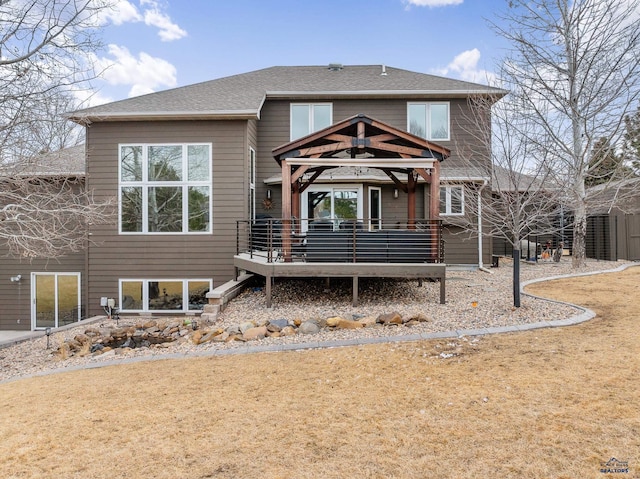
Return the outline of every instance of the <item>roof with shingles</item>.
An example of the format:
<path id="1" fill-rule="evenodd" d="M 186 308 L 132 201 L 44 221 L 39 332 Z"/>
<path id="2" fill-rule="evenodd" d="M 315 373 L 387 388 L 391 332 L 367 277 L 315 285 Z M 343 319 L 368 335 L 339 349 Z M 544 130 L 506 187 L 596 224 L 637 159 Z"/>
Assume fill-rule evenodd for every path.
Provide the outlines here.
<path id="1" fill-rule="evenodd" d="M 146 118 L 155 119 L 188 117 L 193 118 L 216 118 L 235 117 L 258 118 L 264 101 L 268 98 L 280 98 L 295 99 L 331 97 L 384 98 L 454 98 L 477 94 L 505 95 L 506 91 L 484 85 L 390 67 L 378 65 L 359 65 L 334 68 L 326 66 L 276 66 L 114 102 L 70 113 L 68 117 L 75 121 L 104 121 L 120 119 Z"/>
<path id="2" fill-rule="evenodd" d="M 18 162 L 10 168 L 5 168 L 5 176 L 30 176 L 49 177 L 53 176 L 76 177 L 84 177 L 86 169 L 85 164 L 85 144 L 80 144 L 75 146 L 69 147 L 59 150 L 42 154 L 34 158 Z"/>

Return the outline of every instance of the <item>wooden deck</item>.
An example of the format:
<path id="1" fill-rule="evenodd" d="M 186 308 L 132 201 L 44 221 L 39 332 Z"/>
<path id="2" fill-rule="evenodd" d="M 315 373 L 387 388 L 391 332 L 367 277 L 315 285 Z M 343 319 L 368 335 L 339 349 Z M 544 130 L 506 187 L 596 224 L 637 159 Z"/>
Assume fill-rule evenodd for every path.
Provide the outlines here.
<path id="1" fill-rule="evenodd" d="M 440 303 L 444 304 L 446 300 L 445 280 L 446 276 L 446 265 L 442 263 L 407 263 L 327 262 L 315 263 L 270 261 L 268 257 L 242 253 L 234 255 L 234 264 L 236 271 L 243 270 L 266 277 L 266 295 L 267 307 L 271 307 L 271 292 L 272 278 L 283 277 L 353 277 L 353 307 L 358 305 L 358 277 L 384 277 L 425 279 L 437 279 L 440 283 Z"/>

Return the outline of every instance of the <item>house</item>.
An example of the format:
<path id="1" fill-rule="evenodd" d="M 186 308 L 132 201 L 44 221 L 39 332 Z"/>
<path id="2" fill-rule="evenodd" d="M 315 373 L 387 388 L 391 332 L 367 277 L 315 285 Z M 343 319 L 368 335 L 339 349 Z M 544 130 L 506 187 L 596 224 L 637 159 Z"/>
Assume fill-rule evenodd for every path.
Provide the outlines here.
<path id="1" fill-rule="evenodd" d="M 86 302 L 81 296 L 86 290 L 86 252 L 79 247 L 75 253 L 70 251 L 62 258 L 42 258 L 42 251 L 46 250 L 46 241 L 39 243 L 37 238 L 30 240 L 31 248 L 40 248 L 37 255 L 32 251 L 22 249 L 19 253 L 9 240 L 11 234 L 37 236 L 38 230 L 32 229 L 29 222 L 34 215 L 29 213 L 29 207 L 39 203 L 37 199 L 34 203 L 23 201 L 24 214 L 30 216 L 29 220 L 12 221 L 10 225 L 3 225 L 4 240 L 1 249 L 4 276 L 0 282 L 0 297 L 2 304 L 0 311 L 0 330 L 26 330 L 51 327 L 77 321 L 85 316 L 84 307 Z M 56 152 L 42 155 L 34 161 L 20 162 L 10 171 L 4 168 L 5 175 L 2 181 L 4 190 L 3 199 L 8 202 L 19 202 L 18 198 L 11 198 L 6 191 L 14 191 L 23 198 L 26 194 L 42 196 L 60 193 L 66 195 L 70 188 L 77 192 L 84 190 L 85 172 L 84 144 Z M 80 237 L 78 241 L 84 244 L 84 238 Z M 46 218 L 41 220 L 49 223 Z"/>
<path id="2" fill-rule="evenodd" d="M 587 257 L 602 260 L 614 261 L 621 260 L 640 261 L 640 177 L 631 177 L 623 180 L 617 180 L 607 184 L 602 184 L 591 187 L 589 191 L 591 204 L 587 221 L 587 232 L 585 240 L 586 252 Z"/>
<path id="3" fill-rule="evenodd" d="M 246 239 L 254 220 L 268 216 L 288 224 L 298 219 L 298 224 L 281 238 L 285 264 L 290 259 L 296 234 L 305 234 L 315 216 L 350 219 L 370 230 L 392 224 L 414 229 L 421 220 L 443 222 L 444 258 L 447 264 L 473 268 L 491 261 L 491 238 L 473 237 L 447 225 L 447 217 L 466 215 L 463 182 L 470 179 L 459 172 L 463 164 L 459 151 L 478 151 L 468 113 L 468 100 L 472 95 L 502 96 L 507 92 L 487 86 L 378 65 L 332 66 L 273 67 L 119 101 L 70 113 L 69 119 L 86 127 L 86 183 L 97 199 L 118 196 L 119 212 L 117 225 L 90 225 L 91 240 L 83 265 L 76 270 L 82 274 L 80 304 L 88 316 L 103 313 L 100 303 L 102 297 L 113 297 L 124 313 L 196 313 L 203 308 L 204 292 L 235 277 L 240 243 Z M 490 176 L 489 154 L 474 157 L 475 165 L 487 175 L 476 179 L 479 185 Z"/>

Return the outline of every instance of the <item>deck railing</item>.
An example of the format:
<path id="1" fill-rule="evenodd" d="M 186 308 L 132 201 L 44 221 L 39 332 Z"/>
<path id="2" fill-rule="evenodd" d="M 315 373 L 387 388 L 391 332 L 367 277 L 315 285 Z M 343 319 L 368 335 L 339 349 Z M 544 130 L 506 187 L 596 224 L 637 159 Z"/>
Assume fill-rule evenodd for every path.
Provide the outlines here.
<path id="1" fill-rule="evenodd" d="M 237 221 L 237 254 L 247 254 L 253 258 L 263 258 L 266 262 L 299 261 L 323 263 L 330 262 L 409 263 L 444 263 L 444 243 L 442 237 L 442 220 L 421 219 L 411 220 L 352 219 L 348 220 L 330 219 L 315 220 L 311 219 L 283 219 L 264 217 L 252 221 L 244 220 Z"/>

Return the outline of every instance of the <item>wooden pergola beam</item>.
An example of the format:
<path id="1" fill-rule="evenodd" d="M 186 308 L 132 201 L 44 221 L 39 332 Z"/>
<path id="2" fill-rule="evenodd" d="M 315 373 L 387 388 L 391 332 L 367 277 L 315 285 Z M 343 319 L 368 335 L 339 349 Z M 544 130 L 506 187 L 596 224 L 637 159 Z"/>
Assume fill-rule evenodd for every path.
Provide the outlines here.
<path id="1" fill-rule="evenodd" d="M 433 158 L 433 155 L 428 150 L 424 150 L 417 148 L 377 141 L 369 141 L 369 148 L 380 150 L 393 152 L 400 153 L 404 153 L 413 157 Z"/>
<path id="2" fill-rule="evenodd" d="M 394 183 L 396 186 L 404 192 L 407 193 L 408 191 L 407 185 L 406 185 L 395 176 L 392 171 L 391 171 L 387 169 L 382 169 L 387 175 Z"/>

